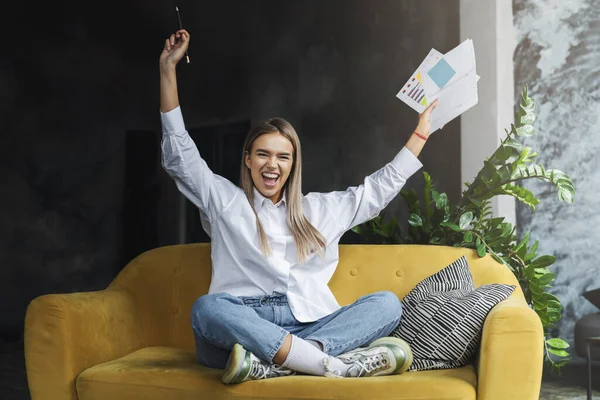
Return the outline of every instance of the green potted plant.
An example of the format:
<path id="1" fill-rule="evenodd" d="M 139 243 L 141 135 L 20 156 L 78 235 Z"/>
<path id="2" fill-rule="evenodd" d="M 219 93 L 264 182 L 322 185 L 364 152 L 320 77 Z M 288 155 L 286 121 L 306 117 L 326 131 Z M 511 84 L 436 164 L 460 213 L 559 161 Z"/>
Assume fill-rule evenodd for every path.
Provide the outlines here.
<path id="1" fill-rule="evenodd" d="M 525 87 L 522 92 L 521 103 L 510 130 L 506 130 L 506 137 L 492 155 L 484 161 L 484 165 L 471 183 L 467 183 L 457 204 L 450 204 L 446 193 L 438 192 L 429 174 L 423 171 L 425 183 L 422 200 L 414 189 L 400 191 L 409 211 L 407 235 L 403 235 L 395 217 L 387 223 L 379 216 L 352 229 L 368 241 L 387 244 L 405 243 L 455 246 L 475 249 L 480 257 L 490 254 L 497 262 L 504 264 L 515 274 L 527 301 L 540 318 L 545 332 L 546 362 L 554 369 L 559 369 L 571 359 L 566 349 L 570 346 L 562 339 L 552 337 L 552 331 L 561 317 L 562 306 L 560 300 L 548 291 L 555 276 L 548 268 L 557 260 L 553 255 L 537 255 L 538 241 L 531 243 L 530 232 L 519 239 L 514 226 L 502 217 L 493 217 L 491 211 L 491 199 L 498 195 L 511 195 L 534 210 L 539 201 L 532 192 L 517 184 L 528 179 L 538 179 L 554 185 L 558 190 L 558 197 L 561 202 L 573 203 L 574 187 L 571 178 L 563 172 L 555 169 L 546 169 L 543 165 L 534 163 L 537 153 L 519 141 L 519 137 L 528 137 L 534 135 L 534 103 Z"/>

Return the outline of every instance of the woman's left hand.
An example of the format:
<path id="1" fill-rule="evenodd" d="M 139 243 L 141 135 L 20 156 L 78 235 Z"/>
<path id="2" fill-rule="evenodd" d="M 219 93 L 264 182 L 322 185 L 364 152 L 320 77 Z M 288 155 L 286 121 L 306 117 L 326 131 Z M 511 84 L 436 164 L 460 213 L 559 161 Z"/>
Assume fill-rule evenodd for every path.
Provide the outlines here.
<path id="1" fill-rule="evenodd" d="M 417 127 L 415 131 L 420 134 L 428 137 L 430 133 L 430 124 L 431 114 L 433 110 L 439 103 L 439 99 L 437 99 L 432 103 L 419 115 L 419 119 Z"/>

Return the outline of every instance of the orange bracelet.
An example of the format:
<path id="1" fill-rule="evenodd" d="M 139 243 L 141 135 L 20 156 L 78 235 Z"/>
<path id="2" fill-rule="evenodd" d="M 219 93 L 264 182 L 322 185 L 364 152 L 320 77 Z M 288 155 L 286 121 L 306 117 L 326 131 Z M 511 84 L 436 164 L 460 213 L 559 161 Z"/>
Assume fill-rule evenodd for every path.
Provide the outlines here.
<path id="1" fill-rule="evenodd" d="M 422 135 L 415 131 L 413 133 L 425 141 L 427 141 L 428 138 L 426 136 Z"/>

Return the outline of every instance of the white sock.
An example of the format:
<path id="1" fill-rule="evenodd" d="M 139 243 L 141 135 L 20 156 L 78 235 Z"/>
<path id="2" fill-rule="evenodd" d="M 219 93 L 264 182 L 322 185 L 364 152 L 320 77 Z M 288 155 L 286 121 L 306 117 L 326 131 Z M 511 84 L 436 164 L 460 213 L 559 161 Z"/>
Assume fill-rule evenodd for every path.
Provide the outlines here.
<path id="1" fill-rule="evenodd" d="M 342 377 L 350 367 L 335 357 L 331 357 L 308 342 L 296 336 L 292 335 L 292 341 L 289 353 L 285 361 L 282 366 L 293 370 L 299 372 L 311 375 L 324 376 L 327 371 L 323 362 L 326 358 L 330 369 L 339 371 Z"/>

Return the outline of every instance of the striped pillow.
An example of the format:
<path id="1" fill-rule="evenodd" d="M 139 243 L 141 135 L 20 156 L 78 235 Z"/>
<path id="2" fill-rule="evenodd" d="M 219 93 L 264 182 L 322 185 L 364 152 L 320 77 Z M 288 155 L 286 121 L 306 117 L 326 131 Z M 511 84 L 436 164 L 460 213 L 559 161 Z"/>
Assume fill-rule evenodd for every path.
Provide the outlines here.
<path id="1" fill-rule="evenodd" d="M 453 263 L 417 284 L 402 301 L 403 311 L 401 322 L 391 335 L 401 338 L 408 342 L 413 352 L 414 361 L 409 369 L 413 371 L 462 367 L 470 362 L 480 343 L 483 324 L 488 313 L 496 304 L 510 296 L 515 289 L 514 285 L 500 284 L 487 284 L 476 289 L 465 255 Z"/>

